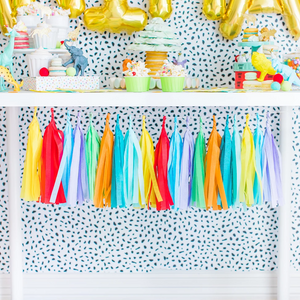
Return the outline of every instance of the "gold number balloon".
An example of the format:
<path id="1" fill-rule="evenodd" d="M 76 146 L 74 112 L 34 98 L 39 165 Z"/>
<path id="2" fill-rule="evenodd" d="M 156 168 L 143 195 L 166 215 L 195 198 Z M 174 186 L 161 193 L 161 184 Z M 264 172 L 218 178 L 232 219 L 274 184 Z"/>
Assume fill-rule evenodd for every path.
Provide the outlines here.
<path id="1" fill-rule="evenodd" d="M 159 17 L 165 20 L 171 16 L 172 12 L 172 0 L 150 0 L 150 6 L 149 11 L 152 17 Z"/>
<path id="2" fill-rule="evenodd" d="M 2 32 L 2 34 L 7 33 L 7 30 L 5 26 L 6 25 L 11 28 L 14 26 L 15 22 L 13 17 L 12 16 L 12 12 L 9 0 L 0 0 L 0 24 Z"/>
<path id="3" fill-rule="evenodd" d="M 84 13 L 84 22 L 87 28 L 91 30 L 102 32 L 107 31 L 114 33 L 126 32 L 130 34 L 135 31 L 139 31 L 143 30 L 147 23 L 147 16 L 146 12 L 141 9 L 137 8 L 133 8 L 128 6 L 127 0 L 105 0 L 103 5 L 100 7 L 95 7 L 87 9 Z"/>
<path id="4" fill-rule="evenodd" d="M 203 5 L 203 12 L 206 17 L 210 20 L 218 20 L 222 18 L 225 12 L 226 8 L 226 1 L 224 0 L 204 0 Z"/>
<path id="5" fill-rule="evenodd" d="M 85 5 L 85 0 L 57 0 L 58 5 L 64 9 L 68 10 L 69 8 L 71 12 L 70 17 L 71 18 L 76 18 L 84 12 L 86 4 Z"/>
<path id="6" fill-rule="evenodd" d="M 287 24 L 288 27 L 290 32 L 294 37 L 295 40 L 298 40 L 300 36 L 300 2 L 297 0 L 283 0 L 283 10 Z"/>
<path id="7" fill-rule="evenodd" d="M 282 13 L 282 9 L 281 2 L 280 0 L 253 0 L 253 1 L 250 6 L 248 11 L 250 14 L 267 13 L 273 13 L 280 14 Z"/>
<path id="8" fill-rule="evenodd" d="M 225 38 L 229 39 L 233 39 L 239 35 L 241 31 L 244 20 L 244 15 L 247 10 L 249 6 L 249 1 L 247 0 L 230 0 L 225 14 L 220 25 L 220 31 Z"/>

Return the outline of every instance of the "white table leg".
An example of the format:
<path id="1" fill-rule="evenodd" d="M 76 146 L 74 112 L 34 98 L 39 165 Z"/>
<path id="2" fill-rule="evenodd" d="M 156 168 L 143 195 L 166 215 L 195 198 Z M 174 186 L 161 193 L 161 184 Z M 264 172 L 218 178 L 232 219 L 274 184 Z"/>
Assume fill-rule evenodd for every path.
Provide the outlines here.
<path id="1" fill-rule="evenodd" d="M 290 248 L 291 226 L 291 181 L 292 159 L 292 127 L 293 107 L 281 107 L 280 122 L 280 150 L 282 158 L 282 179 L 283 193 L 285 204 L 279 208 L 279 221 L 278 244 L 278 267 L 277 290 L 277 300 L 289 300 L 290 272 Z"/>
<path id="2" fill-rule="evenodd" d="M 18 107 L 8 107 L 6 110 L 7 142 L 7 166 L 8 178 L 9 220 L 10 257 L 10 266 L 11 288 L 11 300 L 23 300 L 23 279 L 22 270 L 23 266 L 22 261 L 22 247 L 21 224 L 21 211 L 20 188 L 20 175 L 19 152 L 19 135 L 18 112 Z"/>

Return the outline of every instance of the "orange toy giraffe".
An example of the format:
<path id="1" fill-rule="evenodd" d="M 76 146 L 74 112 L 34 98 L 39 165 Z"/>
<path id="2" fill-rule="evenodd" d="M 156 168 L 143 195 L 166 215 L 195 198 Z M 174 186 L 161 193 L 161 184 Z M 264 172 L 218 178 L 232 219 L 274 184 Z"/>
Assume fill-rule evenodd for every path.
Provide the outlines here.
<path id="1" fill-rule="evenodd" d="M 3 79 L 14 86 L 14 90 L 15 92 L 19 92 L 21 87 L 23 86 L 23 81 L 19 84 L 16 82 L 10 72 L 6 67 L 0 66 L 0 77 L 5 78 Z"/>

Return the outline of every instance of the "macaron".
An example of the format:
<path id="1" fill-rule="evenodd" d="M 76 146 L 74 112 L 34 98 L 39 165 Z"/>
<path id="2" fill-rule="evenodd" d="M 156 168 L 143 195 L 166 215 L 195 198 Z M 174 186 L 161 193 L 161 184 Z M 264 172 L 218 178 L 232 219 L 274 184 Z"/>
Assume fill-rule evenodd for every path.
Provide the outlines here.
<path id="1" fill-rule="evenodd" d="M 19 37 L 15 37 L 14 42 L 14 49 L 28 49 L 29 47 L 29 40 L 28 33 L 23 31 L 19 31 L 17 32 L 21 35 Z"/>
<path id="2" fill-rule="evenodd" d="M 49 69 L 49 76 L 66 76 L 66 68 L 64 67 L 55 67 L 51 66 Z"/>
<path id="3" fill-rule="evenodd" d="M 245 79 L 248 81 L 256 80 L 257 78 L 257 74 L 254 72 L 249 72 L 245 73 Z"/>
<path id="4" fill-rule="evenodd" d="M 51 66 L 54 67 L 61 67 L 62 65 L 62 59 L 60 58 L 53 58 L 51 61 Z"/>

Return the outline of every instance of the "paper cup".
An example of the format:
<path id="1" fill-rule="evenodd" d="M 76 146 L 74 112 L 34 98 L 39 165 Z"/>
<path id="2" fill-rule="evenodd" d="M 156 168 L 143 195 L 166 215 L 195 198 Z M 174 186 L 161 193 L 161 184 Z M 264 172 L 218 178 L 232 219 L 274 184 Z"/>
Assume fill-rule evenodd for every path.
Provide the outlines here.
<path id="1" fill-rule="evenodd" d="M 161 84 L 163 92 L 182 92 L 183 90 L 184 85 L 185 77 L 160 77 L 161 81 Z"/>
<path id="2" fill-rule="evenodd" d="M 150 78 L 152 77 L 125 77 L 126 86 L 126 90 L 129 92 L 145 92 L 149 91 L 150 85 Z"/>

